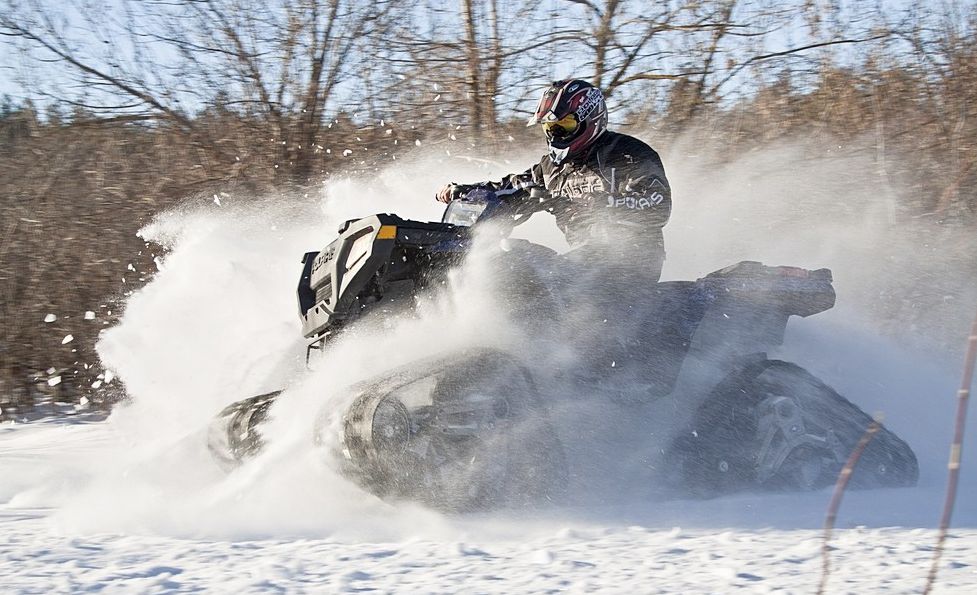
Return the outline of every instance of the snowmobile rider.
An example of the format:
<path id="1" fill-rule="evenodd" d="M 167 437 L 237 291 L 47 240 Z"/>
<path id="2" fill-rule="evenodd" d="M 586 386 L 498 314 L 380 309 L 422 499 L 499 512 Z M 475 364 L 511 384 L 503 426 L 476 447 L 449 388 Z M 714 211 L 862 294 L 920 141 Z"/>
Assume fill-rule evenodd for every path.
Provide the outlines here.
<path id="1" fill-rule="evenodd" d="M 589 260 L 595 257 L 606 263 L 626 264 L 631 275 L 637 273 L 643 282 L 658 282 L 665 256 L 662 228 L 668 221 L 671 208 L 671 194 L 661 159 L 656 151 L 637 138 L 607 130 L 608 114 L 602 91 L 587 82 L 575 79 L 555 82 L 543 92 L 528 126 L 541 125 L 550 151 L 538 163 L 522 173 L 506 175 L 500 182 L 484 182 L 476 184 L 448 184 L 437 193 L 437 200 L 447 203 L 462 197 L 474 188 L 488 188 L 507 201 L 539 201 L 539 210 L 551 211 L 572 249 L 568 257 Z M 549 196 L 543 201 L 529 193 L 534 189 L 544 189 Z"/>

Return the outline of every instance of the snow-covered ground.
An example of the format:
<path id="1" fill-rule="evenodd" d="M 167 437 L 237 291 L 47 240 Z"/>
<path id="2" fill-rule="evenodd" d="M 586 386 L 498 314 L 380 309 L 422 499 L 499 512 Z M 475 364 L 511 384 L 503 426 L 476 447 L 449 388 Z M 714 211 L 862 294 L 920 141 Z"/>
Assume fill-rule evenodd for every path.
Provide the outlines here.
<path id="1" fill-rule="evenodd" d="M 636 593 L 815 592 L 822 569 L 820 526 L 829 494 L 743 495 L 708 501 L 674 501 L 624 507 L 553 510 L 522 516 L 507 515 L 443 518 L 424 511 L 390 508 L 378 512 L 391 526 L 375 526 L 371 519 L 337 518 L 336 530 L 324 529 L 321 519 L 309 518 L 305 528 L 295 523 L 276 534 L 271 526 L 248 530 L 249 522 L 214 532 L 213 526 L 185 527 L 169 535 L 150 523 L 160 511 L 142 510 L 147 525 L 100 531 L 99 521 L 114 512 L 87 501 L 88 510 L 72 510 L 70 504 L 91 456 L 105 449 L 124 448 L 109 423 L 42 423 L 0 426 L 0 477 L 4 477 L 0 515 L 0 582 L 5 593 L 152 593 L 185 592 L 248 593 L 283 592 L 511 593 L 580 592 Z M 926 486 L 914 489 L 848 493 L 832 541 L 829 593 L 919 593 L 932 558 L 941 489 Z M 935 593 L 973 593 L 977 587 L 977 522 L 972 493 L 959 501 L 958 520 L 947 544 Z"/>
<path id="2" fill-rule="evenodd" d="M 372 185 L 332 183 L 321 206 L 308 201 L 219 206 L 207 201 L 164 215 L 143 234 L 171 249 L 151 283 L 128 299 L 122 324 L 106 332 L 98 345 L 102 361 L 124 380 L 132 401 L 104 421 L 78 418 L 0 425 L 0 587 L 3 593 L 306 592 L 512 593 L 575 592 L 646 593 L 815 592 L 821 573 L 821 530 L 830 490 L 799 494 L 739 494 L 711 500 L 653 500 L 450 517 L 414 506 L 387 504 L 367 495 L 298 448 L 306 417 L 300 409 L 310 386 L 341 385 L 418 350 L 499 330 L 477 316 L 437 322 L 422 340 L 399 346 L 397 334 L 348 344 L 306 373 L 293 296 L 298 255 L 320 246 L 338 221 L 369 212 L 397 211 L 421 220 L 438 217 L 430 196 L 443 176 L 418 181 L 410 167 L 382 173 Z M 727 190 L 742 186 L 721 171 L 697 185 L 695 171 L 669 170 L 680 196 L 672 222 L 666 278 L 693 278 L 740 259 L 834 269 L 839 302 L 835 311 L 791 323 L 785 346 L 774 355 L 800 363 L 868 412 L 884 411 L 887 425 L 913 447 L 920 459 L 921 481 L 915 488 L 848 492 L 831 543 L 829 593 L 919 593 L 929 569 L 942 502 L 959 362 L 936 357 L 920 345 L 881 338 L 851 303 L 887 289 L 879 264 L 905 255 L 892 237 L 875 233 L 874 220 L 820 221 L 821 203 L 781 205 L 780 194 L 749 179 L 751 210 Z M 286 385 L 296 408 L 279 415 L 267 455 L 227 476 L 210 460 L 202 438 L 207 422 L 225 403 Z M 942 560 L 936 593 L 977 593 L 977 442 L 972 435 L 964 451 L 964 466 L 953 528 Z M 556 244 L 551 230 L 531 223 L 519 231 Z M 450 176 L 459 183 L 489 175 L 473 167 Z M 462 303 L 472 312 L 484 312 L 476 286 Z M 793 172 L 790 183 L 816 188 Z M 908 261 L 900 261 L 904 275 L 916 274 Z M 497 164 L 492 174 L 521 167 Z M 381 339 L 389 350 L 375 358 Z"/>

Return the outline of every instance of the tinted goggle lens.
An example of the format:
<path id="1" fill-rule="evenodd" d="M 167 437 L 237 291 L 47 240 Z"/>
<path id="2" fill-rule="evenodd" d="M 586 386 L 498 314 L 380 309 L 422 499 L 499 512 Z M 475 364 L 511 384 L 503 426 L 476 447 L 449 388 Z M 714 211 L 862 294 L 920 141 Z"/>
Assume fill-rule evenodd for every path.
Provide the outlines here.
<path id="1" fill-rule="evenodd" d="M 576 131 L 579 126 L 576 115 L 572 113 L 559 120 L 544 122 L 542 124 L 544 130 L 548 135 L 559 138 L 567 136 Z"/>

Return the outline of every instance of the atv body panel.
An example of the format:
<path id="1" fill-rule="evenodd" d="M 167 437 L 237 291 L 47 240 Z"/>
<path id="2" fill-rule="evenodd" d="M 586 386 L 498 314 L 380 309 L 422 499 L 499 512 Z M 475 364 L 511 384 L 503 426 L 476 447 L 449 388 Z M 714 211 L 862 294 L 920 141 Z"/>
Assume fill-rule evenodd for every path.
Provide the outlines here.
<path id="1" fill-rule="evenodd" d="M 541 361 L 530 340 L 522 353 L 480 349 L 417 361 L 349 388 L 348 406 L 341 413 L 324 407 L 311 441 L 361 486 L 380 497 L 418 501 L 436 507 L 458 510 L 561 501 L 568 494 L 592 491 L 594 480 L 575 470 L 626 466 L 619 473 L 687 495 L 714 496 L 745 489 L 817 489 L 829 483 L 871 420 L 863 411 L 795 364 L 768 359 L 765 352 L 782 342 L 790 316 L 812 316 L 835 305 L 831 272 L 742 261 L 693 281 L 664 281 L 642 291 L 642 303 L 629 311 L 627 331 L 604 336 L 582 336 L 576 327 L 560 323 L 576 303 L 579 280 L 587 275 L 574 260 L 524 240 L 508 240 L 491 262 L 508 312 L 532 336 L 602 356 L 637 359 L 645 371 L 633 390 L 623 390 L 607 366 L 565 369 L 558 363 Z M 310 349 L 320 348 L 364 316 L 379 317 L 410 307 L 418 296 L 443 286 L 448 270 L 462 265 L 486 214 L 506 213 L 502 207 L 462 206 L 446 213 L 443 222 L 424 223 L 383 213 L 344 223 L 337 238 L 320 251 L 305 254 L 298 289 L 299 314 Z M 209 446 L 224 468 L 251 458 L 264 445 L 260 427 L 281 391 L 234 403 L 221 412 L 211 428 Z M 883 427 L 865 455 L 851 485 L 858 487 L 913 486 L 919 473 L 915 455 L 906 443 Z M 336 414 L 342 416 L 339 443 L 326 435 Z"/>

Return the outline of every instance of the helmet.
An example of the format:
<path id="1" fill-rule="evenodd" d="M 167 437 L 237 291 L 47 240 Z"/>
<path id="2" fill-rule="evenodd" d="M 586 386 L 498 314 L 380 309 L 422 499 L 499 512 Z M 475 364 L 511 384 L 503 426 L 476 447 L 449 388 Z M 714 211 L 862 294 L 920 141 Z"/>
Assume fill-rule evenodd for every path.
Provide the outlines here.
<path id="1" fill-rule="evenodd" d="M 528 126 L 542 124 L 550 150 L 550 155 L 554 164 L 558 164 L 568 157 L 579 154 L 592 145 L 607 129 L 607 107 L 600 89 L 584 81 L 575 79 L 554 82 L 542 95 L 533 116 L 528 122 Z"/>

